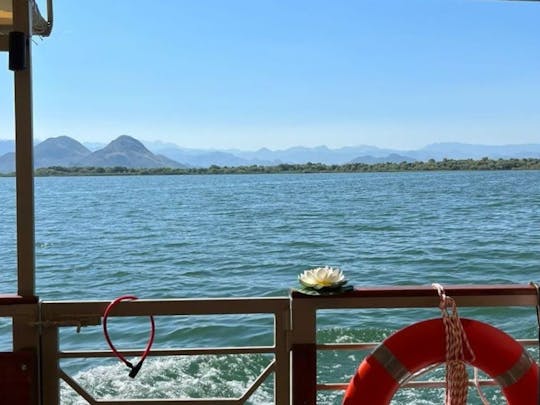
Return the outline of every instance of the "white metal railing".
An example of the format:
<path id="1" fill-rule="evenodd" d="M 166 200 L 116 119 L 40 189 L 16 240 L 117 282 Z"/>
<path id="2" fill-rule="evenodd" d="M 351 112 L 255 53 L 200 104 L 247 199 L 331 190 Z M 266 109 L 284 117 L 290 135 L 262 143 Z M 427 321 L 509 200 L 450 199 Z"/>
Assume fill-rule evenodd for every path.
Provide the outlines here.
<path id="1" fill-rule="evenodd" d="M 316 340 L 316 321 L 317 311 L 323 309 L 378 308 L 416 308 L 437 307 L 439 299 L 435 291 L 426 286 L 386 287 L 358 288 L 354 291 L 337 296 L 306 296 L 294 291 L 290 297 L 264 298 L 142 300 L 120 303 L 110 316 L 148 316 L 259 314 L 268 314 L 274 317 L 274 346 L 183 348 L 152 349 L 151 356 L 168 356 L 265 354 L 273 358 L 242 396 L 238 398 L 217 398 L 195 399 L 184 398 L 158 399 L 126 399 L 110 400 L 96 399 L 60 367 L 60 361 L 65 359 L 113 357 L 112 352 L 105 350 L 62 350 L 59 346 L 59 329 L 70 326 L 82 327 L 99 324 L 108 302 L 100 301 L 41 302 L 39 312 L 40 318 L 36 325 L 41 329 L 42 405 L 54 405 L 60 402 L 60 379 L 90 404 L 230 404 L 244 404 L 269 375 L 274 374 L 274 396 L 276 404 L 315 404 L 317 391 L 344 390 L 347 382 L 327 383 L 317 383 L 317 351 L 338 350 L 354 350 L 367 351 L 376 346 L 377 342 L 344 344 L 332 343 L 318 344 Z M 520 306 L 535 306 L 539 302 L 535 289 L 525 285 L 501 285 L 497 286 L 448 286 L 446 290 L 456 301 L 460 307 Z M 411 381 L 405 386 L 411 388 L 423 388 L 444 387 L 444 381 Z M 484 379 L 475 382 L 482 386 L 495 384 L 492 380 Z M 136 356 L 139 352 L 128 350 L 121 352 L 127 356 Z M 521 343 L 531 346 L 536 345 L 536 340 L 529 339 Z"/>
<path id="2" fill-rule="evenodd" d="M 136 316 L 217 315 L 246 314 L 271 314 L 274 318 L 274 344 L 270 346 L 184 348 L 161 349 L 152 350 L 150 356 L 205 355 L 225 354 L 229 355 L 250 354 L 268 354 L 273 356 L 270 362 L 239 398 L 219 398 L 191 399 L 173 398 L 164 400 L 160 399 L 144 399 L 100 400 L 87 391 L 60 367 L 60 359 L 113 357 L 112 352 L 107 350 L 63 351 L 59 348 L 58 328 L 69 326 L 79 327 L 99 324 L 104 310 L 109 302 L 41 302 L 41 320 L 40 325 L 43 329 L 42 364 L 47 372 L 43 374 L 43 404 L 58 404 L 60 400 L 59 381 L 61 379 L 90 404 L 135 404 L 139 403 L 150 404 L 244 404 L 263 382 L 273 373 L 274 377 L 274 397 L 277 404 L 289 404 L 289 352 L 287 342 L 290 322 L 289 309 L 289 298 L 280 298 L 202 299 L 164 300 L 142 300 L 120 303 L 109 316 Z M 137 355 L 141 353 L 129 350 L 121 352 L 125 355 Z"/>

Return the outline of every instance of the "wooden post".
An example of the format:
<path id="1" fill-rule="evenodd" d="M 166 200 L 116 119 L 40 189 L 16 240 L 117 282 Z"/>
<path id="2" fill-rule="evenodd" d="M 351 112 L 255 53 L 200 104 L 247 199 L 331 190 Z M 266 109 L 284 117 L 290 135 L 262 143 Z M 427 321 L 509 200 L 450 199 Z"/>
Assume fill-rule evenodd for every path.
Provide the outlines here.
<path id="1" fill-rule="evenodd" d="M 42 387 L 41 391 L 42 399 L 42 404 L 60 404 L 60 391 L 59 368 L 59 361 L 58 356 L 59 346 L 58 342 L 59 336 L 59 332 L 57 327 L 52 326 L 43 328 L 41 340 L 41 383 Z"/>
<path id="2" fill-rule="evenodd" d="M 277 405 L 290 405 L 290 359 L 288 341 L 291 320 L 290 317 L 290 309 L 288 306 L 287 309 L 280 312 L 276 313 L 274 322 L 276 357 L 277 361 L 276 366 L 274 385 L 274 400 Z"/>
<path id="3" fill-rule="evenodd" d="M 13 11 L 14 31 L 25 33 L 26 39 L 26 69 L 14 71 L 15 111 L 16 172 L 17 232 L 17 244 L 18 294 L 25 297 L 35 295 L 35 256 L 34 245 L 35 241 L 34 232 L 34 190 L 33 167 L 33 118 L 32 85 L 31 39 L 32 27 L 32 13 L 28 0 L 18 0 L 13 2 Z"/>
<path id="4" fill-rule="evenodd" d="M 15 50 L 20 60 L 25 60 L 23 64 L 15 67 L 14 76 L 15 107 L 16 187 L 17 245 L 17 282 L 18 294 L 24 298 L 35 297 L 34 195 L 33 162 L 32 65 L 31 57 L 32 11 L 29 0 L 15 0 L 13 4 L 13 31 L 23 34 L 23 40 Z M 31 380 L 29 396 L 32 404 L 39 404 L 40 383 L 39 348 L 40 344 L 39 333 L 36 323 L 39 319 L 38 314 L 38 304 L 36 303 L 34 313 L 27 315 L 13 315 L 13 348 L 15 352 L 23 351 L 33 357 L 33 362 L 36 366 L 29 371 Z"/>
<path id="5" fill-rule="evenodd" d="M 316 310 L 315 306 L 311 305 L 312 301 L 303 299 L 295 295 L 291 301 L 292 321 L 292 331 L 291 335 L 292 351 L 292 393 L 293 405 L 315 405 L 317 396 L 317 372 L 316 349 Z"/>

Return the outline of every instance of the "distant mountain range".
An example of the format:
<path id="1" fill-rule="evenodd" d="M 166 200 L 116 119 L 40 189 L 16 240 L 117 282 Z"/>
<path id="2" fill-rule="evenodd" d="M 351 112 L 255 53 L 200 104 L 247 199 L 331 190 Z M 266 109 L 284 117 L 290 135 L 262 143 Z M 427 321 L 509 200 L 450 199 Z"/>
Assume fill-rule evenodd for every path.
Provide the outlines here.
<path id="1" fill-rule="evenodd" d="M 323 146 L 309 148 L 300 146 L 282 150 L 272 150 L 265 148 L 254 151 L 186 149 L 171 143 L 155 142 L 142 142 L 130 136 L 123 135 L 106 145 L 94 143 L 85 145 L 66 135 L 46 140 L 35 145 L 34 162 L 36 168 L 55 166 L 83 166 L 106 167 L 122 166 L 130 168 L 191 167 L 265 165 L 274 165 L 282 163 L 323 163 L 327 164 L 400 162 L 425 161 L 430 159 L 441 160 L 445 158 L 453 159 L 508 158 L 540 158 L 540 144 L 508 145 L 499 146 L 477 145 L 458 143 L 436 143 L 417 150 L 404 151 L 380 148 L 366 145 L 333 149 Z M 14 141 L 0 140 L 0 172 L 9 173 L 15 171 L 14 154 Z"/>
<path id="2" fill-rule="evenodd" d="M 78 166 L 85 167 L 112 167 L 119 166 L 131 168 L 157 168 L 164 167 L 181 168 L 186 166 L 164 156 L 152 153 L 139 141 L 129 136 L 123 135 L 111 142 L 103 148 L 93 152 L 79 142 L 67 136 L 62 136 L 45 140 L 34 147 L 34 168 L 57 166 L 72 167 Z M 14 151 L 0 156 L 0 172 L 6 173 L 15 172 Z"/>
<path id="3" fill-rule="evenodd" d="M 441 160 L 445 158 L 454 159 L 480 159 L 486 156 L 493 159 L 504 158 L 540 158 L 540 144 L 506 145 L 500 146 L 478 145 L 458 143 L 441 143 L 431 144 L 421 149 L 404 151 L 400 150 L 388 149 L 365 145 L 332 149 L 325 146 L 311 147 L 294 147 L 282 150 L 272 150 L 265 148 L 254 151 L 228 150 L 214 151 L 181 148 L 173 144 L 165 144 L 161 142 L 144 142 L 147 147 L 155 153 L 159 153 L 177 161 L 195 167 L 207 167 L 213 164 L 221 166 L 233 166 L 257 164 L 262 165 L 273 165 L 283 163 L 296 163 L 300 164 L 309 162 L 331 164 L 343 164 L 351 162 L 355 162 L 371 164 L 375 163 L 413 161 L 426 161 L 430 159 Z"/>

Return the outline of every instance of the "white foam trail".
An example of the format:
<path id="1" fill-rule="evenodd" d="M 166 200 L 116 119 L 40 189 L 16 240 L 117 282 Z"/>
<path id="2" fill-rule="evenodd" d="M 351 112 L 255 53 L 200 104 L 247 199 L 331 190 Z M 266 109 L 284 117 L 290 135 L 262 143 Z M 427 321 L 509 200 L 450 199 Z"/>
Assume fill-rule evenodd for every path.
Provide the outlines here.
<path id="1" fill-rule="evenodd" d="M 266 360 L 260 355 L 257 359 L 247 356 L 199 356 L 152 359 L 147 360 L 140 372 L 134 380 L 127 376 L 129 371 L 123 364 L 100 366 L 76 373 L 73 377 L 78 383 L 95 397 L 100 399 L 139 398 L 189 398 L 212 397 L 239 397 L 244 393 L 262 370 L 260 362 Z M 269 381 L 257 390 L 247 403 L 259 405 L 273 404 L 273 384 Z M 61 403 L 67 405 L 87 404 L 66 384 L 61 385 Z"/>

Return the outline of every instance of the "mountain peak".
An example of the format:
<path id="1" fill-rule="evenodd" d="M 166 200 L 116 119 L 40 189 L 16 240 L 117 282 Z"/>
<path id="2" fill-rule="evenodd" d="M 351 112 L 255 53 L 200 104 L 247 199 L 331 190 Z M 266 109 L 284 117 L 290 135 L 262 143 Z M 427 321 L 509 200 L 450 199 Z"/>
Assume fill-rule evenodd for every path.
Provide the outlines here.
<path id="1" fill-rule="evenodd" d="M 122 135 L 117 138 L 109 143 L 104 149 L 111 152 L 118 151 L 122 151 L 129 150 L 133 152 L 140 153 L 151 153 L 143 144 L 143 143 L 132 137 L 128 135 Z"/>
<path id="2" fill-rule="evenodd" d="M 82 151 L 90 152 L 86 147 L 76 140 L 70 137 L 65 135 L 60 135 L 62 136 L 48 138 L 45 140 L 37 144 L 36 148 L 52 147 L 50 146 L 65 148 L 75 148 Z"/>
<path id="3" fill-rule="evenodd" d="M 127 135 L 121 135 L 110 143 L 104 148 L 94 152 L 90 155 L 78 162 L 77 166 L 86 166 L 107 167 L 120 166 L 132 168 L 147 168 L 170 167 L 184 167 L 179 163 L 160 155 L 156 155 L 149 151 L 139 140 Z"/>
<path id="4" fill-rule="evenodd" d="M 59 136 L 57 137 L 49 138 L 40 143 L 35 146 L 35 167 L 45 167 L 53 165 L 66 166 L 71 166 L 81 159 L 87 156 L 91 153 L 90 150 L 74 139 L 67 136 Z"/>

